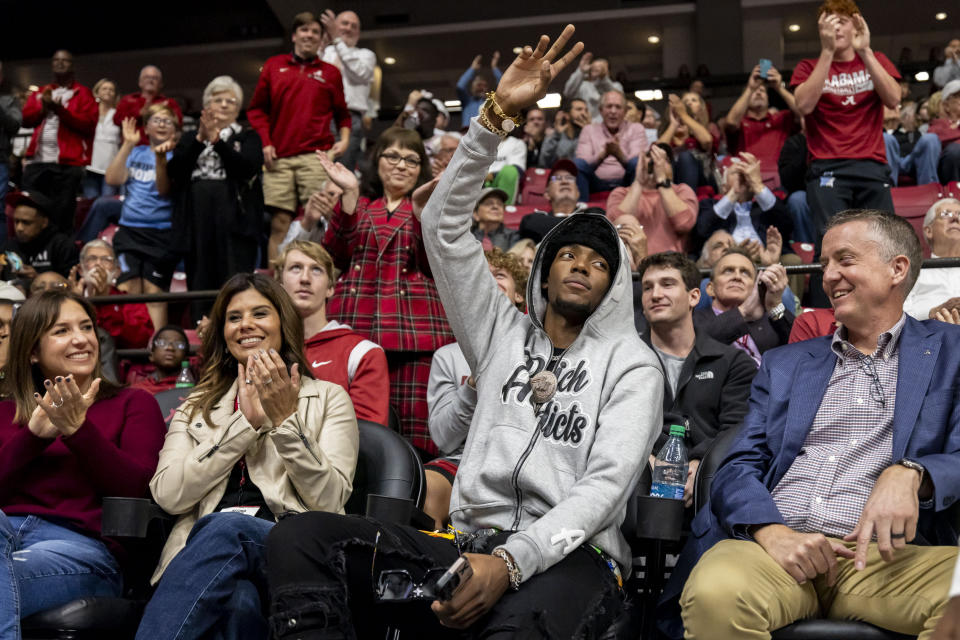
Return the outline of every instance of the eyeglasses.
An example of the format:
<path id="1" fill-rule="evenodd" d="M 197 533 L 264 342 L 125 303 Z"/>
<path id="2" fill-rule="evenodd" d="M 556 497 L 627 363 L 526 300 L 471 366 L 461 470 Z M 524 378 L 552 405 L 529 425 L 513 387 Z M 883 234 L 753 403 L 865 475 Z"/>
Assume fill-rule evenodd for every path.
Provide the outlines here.
<path id="1" fill-rule="evenodd" d="M 210 99 L 210 103 L 230 106 L 235 106 L 238 102 L 237 98 L 227 97 L 215 97 Z"/>
<path id="2" fill-rule="evenodd" d="M 407 168 L 414 169 L 420 166 L 421 162 L 418 156 L 403 156 L 393 153 L 384 153 L 379 157 L 384 160 L 391 166 L 397 166 L 402 160 Z"/>
<path id="3" fill-rule="evenodd" d="M 874 358 L 871 356 L 863 356 L 858 363 L 858 367 L 865 372 L 871 377 L 870 395 L 870 399 L 884 407 L 886 403 L 885 393 L 874 363 Z"/>
<path id="4" fill-rule="evenodd" d="M 155 116 L 150 118 L 148 122 L 152 123 L 157 126 L 173 126 L 174 122 L 171 118 L 164 118 Z"/>
<path id="5" fill-rule="evenodd" d="M 937 214 L 937 218 L 945 220 L 951 220 L 955 219 L 960 221 L 960 210 L 941 209 Z"/>
<path id="6" fill-rule="evenodd" d="M 97 256 L 91 256 L 87 255 L 83 260 L 84 265 L 91 265 L 99 263 L 112 267 L 116 261 L 114 257 L 109 255 Z"/>
<path id="7" fill-rule="evenodd" d="M 153 342 L 154 347 L 164 348 L 168 346 L 172 346 L 177 349 L 182 350 L 186 350 L 188 346 L 188 343 L 181 341 L 173 341 L 161 338 L 156 338 Z"/>
<path id="8" fill-rule="evenodd" d="M 67 282 L 53 281 L 48 282 L 31 283 L 30 290 L 31 293 L 38 293 L 50 290 L 66 290 L 68 286 Z"/>
<path id="9" fill-rule="evenodd" d="M 551 175 L 549 179 L 552 182 L 576 182 L 576 177 L 572 175 L 566 174 L 562 174 L 560 175 Z"/>

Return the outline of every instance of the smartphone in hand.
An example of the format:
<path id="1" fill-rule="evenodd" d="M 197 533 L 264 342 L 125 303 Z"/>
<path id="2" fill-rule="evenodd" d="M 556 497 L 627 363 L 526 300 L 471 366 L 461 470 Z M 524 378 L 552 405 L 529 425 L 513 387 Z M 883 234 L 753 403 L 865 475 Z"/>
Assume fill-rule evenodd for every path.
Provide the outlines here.
<path id="1" fill-rule="evenodd" d="M 760 78 L 764 79 L 764 80 L 768 79 L 769 70 L 771 69 L 772 65 L 772 60 L 763 58 L 759 60 L 758 64 L 760 68 L 759 73 Z"/>
<path id="2" fill-rule="evenodd" d="M 440 601 L 449 601 L 468 579 L 473 576 L 473 571 L 468 559 L 463 555 L 456 560 L 438 580 L 436 586 L 437 599 Z"/>

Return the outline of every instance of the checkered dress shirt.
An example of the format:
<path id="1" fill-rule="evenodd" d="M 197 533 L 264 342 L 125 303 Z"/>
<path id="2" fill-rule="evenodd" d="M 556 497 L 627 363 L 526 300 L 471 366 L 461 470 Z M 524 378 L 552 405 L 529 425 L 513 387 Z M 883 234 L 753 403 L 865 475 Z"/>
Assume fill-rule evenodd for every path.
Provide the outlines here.
<path id="1" fill-rule="evenodd" d="M 880 473 L 892 463 L 893 424 L 899 357 L 898 342 L 905 320 L 903 315 L 895 326 L 878 337 L 878 347 L 872 355 L 864 355 L 845 339 L 846 331 L 841 327 L 835 332 L 831 347 L 838 358 L 825 394 L 802 448 L 786 474 L 772 491 L 772 497 L 787 526 L 799 532 L 820 533 L 832 537 L 842 537 L 853 531 Z"/>

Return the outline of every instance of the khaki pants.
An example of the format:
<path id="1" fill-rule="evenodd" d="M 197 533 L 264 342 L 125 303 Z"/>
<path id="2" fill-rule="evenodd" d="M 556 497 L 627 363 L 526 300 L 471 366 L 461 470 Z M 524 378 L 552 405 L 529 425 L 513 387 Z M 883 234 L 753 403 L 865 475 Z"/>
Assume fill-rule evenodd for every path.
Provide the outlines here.
<path id="1" fill-rule="evenodd" d="M 892 563 L 885 563 L 880 557 L 876 543 L 870 543 L 865 570 L 856 572 L 853 560 L 839 558 L 836 585 L 827 587 L 825 575 L 800 585 L 755 541 L 723 540 L 704 554 L 690 575 L 680 600 L 686 639 L 770 639 L 771 631 L 810 617 L 862 621 L 900 633 L 919 636 L 919 640 L 930 639 L 946 604 L 958 547 L 935 547 L 911 545 L 896 551 Z M 852 548 L 856 543 L 843 543 Z"/>
<path id="2" fill-rule="evenodd" d="M 294 214 L 299 204 L 305 204 L 313 193 L 322 189 L 324 183 L 327 179 L 327 175 L 314 152 L 277 159 L 273 170 L 265 170 L 263 176 L 263 193 L 266 207 L 280 209 Z"/>
<path id="3" fill-rule="evenodd" d="M 806 286 L 807 274 L 794 274 L 788 276 L 788 283 L 791 289 L 798 301 L 802 300 Z M 797 254 L 782 254 L 780 261 L 783 266 L 797 265 L 802 264 L 802 260 Z M 786 309 L 797 316 L 797 308 Z"/>

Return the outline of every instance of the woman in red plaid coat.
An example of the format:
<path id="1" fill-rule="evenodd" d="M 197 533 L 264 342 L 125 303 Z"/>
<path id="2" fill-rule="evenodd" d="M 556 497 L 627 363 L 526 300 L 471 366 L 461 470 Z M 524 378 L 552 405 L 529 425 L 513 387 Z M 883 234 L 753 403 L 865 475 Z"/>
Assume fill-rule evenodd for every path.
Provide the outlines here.
<path id="1" fill-rule="evenodd" d="M 416 132 L 393 126 L 380 136 L 370 156 L 373 163 L 361 188 L 354 174 L 340 164 L 330 162 L 322 152 L 317 152 L 331 180 L 343 189 L 341 200 L 328 225 L 324 242 L 341 274 L 327 314 L 382 346 L 387 355 L 390 381 L 390 401 L 400 416 L 400 433 L 432 458 L 439 452 L 430 437 L 427 425 L 426 391 L 433 351 L 454 340 L 435 286 L 422 242 L 420 222 L 413 216 L 410 195 L 414 189 L 430 179 L 431 172 L 420 136 Z"/>

